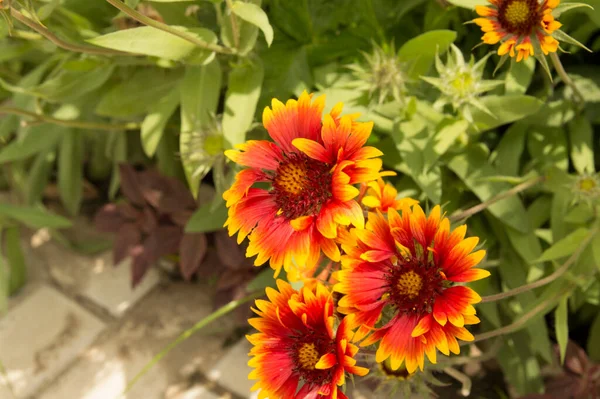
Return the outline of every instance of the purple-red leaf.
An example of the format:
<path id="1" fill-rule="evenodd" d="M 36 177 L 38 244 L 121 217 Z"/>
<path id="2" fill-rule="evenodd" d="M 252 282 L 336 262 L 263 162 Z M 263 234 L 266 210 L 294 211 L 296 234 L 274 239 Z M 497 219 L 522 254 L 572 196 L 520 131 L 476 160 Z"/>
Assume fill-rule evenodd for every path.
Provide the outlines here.
<path id="1" fill-rule="evenodd" d="M 146 273 L 153 263 L 149 258 L 147 253 L 142 245 L 138 245 L 131 250 L 132 261 L 131 262 L 131 285 L 134 289 L 142 280 Z"/>
<path id="2" fill-rule="evenodd" d="M 139 175 L 131 165 L 123 163 L 119 164 L 119 168 L 121 184 L 121 190 L 127 199 L 132 203 L 139 206 L 144 206 L 144 200 L 139 179 Z"/>
<path id="3" fill-rule="evenodd" d="M 172 221 L 176 224 L 180 226 L 185 226 L 193 214 L 195 212 L 192 210 L 183 209 L 174 212 L 170 214 L 170 217 Z"/>
<path id="4" fill-rule="evenodd" d="M 94 223 L 97 230 L 104 232 L 116 233 L 125 221 L 123 217 L 115 204 L 106 204 L 95 214 L 94 219 Z"/>
<path id="5" fill-rule="evenodd" d="M 187 233 L 182 238 L 179 250 L 180 260 L 180 270 L 185 280 L 189 281 L 199 268 L 207 252 L 207 239 L 204 233 Z"/>
<path id="6" fill-rule="evenodd" d="M 225 230 L 221 230 L 214 233 L 216 250 L 220 260 L 228 268 L 236 270 L 241 268 L 246 259 L 244 251 L 237 243 L 235 237 L 230 237 Z"/>
<path id="7" fill-rule="evenodd" d="M 141 233 L 136 225 L 132 223 L 124 223 L 119 229 L 113 245 L 113 261 L 114 265 L 118 265 L 123 260 L 130 255 L 130 250 L 141 242 Z"/>
<path id="8" fill-rule="evenodd" d="M 153 262 L 157 261 L 161 257 L 166 255 L 175 254 L 178 252 L 179 247 L 183 234 L 183 229 L 178 226 L 159 226 L 157 229 L 151 232 L 144 242 L 144 251 Z"/>

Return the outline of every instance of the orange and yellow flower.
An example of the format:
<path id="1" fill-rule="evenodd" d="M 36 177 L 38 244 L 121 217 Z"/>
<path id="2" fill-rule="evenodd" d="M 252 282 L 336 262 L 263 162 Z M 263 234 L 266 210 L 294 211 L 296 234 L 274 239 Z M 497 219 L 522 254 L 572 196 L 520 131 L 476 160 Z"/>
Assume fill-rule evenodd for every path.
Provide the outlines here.
<path id="1" fill-rule="evenodd" d="M 257 255 L 254 265 L 260 265 L 268 261 L 277 274 L 283 266 L 287 272 L 295 268 L 310 268 L 317 264 L 321 251 L 332 260 L 339 261 L 341 252 L 335 242 L 338 225 L 364 227 L 363 210 L 355 199 L 359 191 L 354 185 L 378 179 L 382 163 L 380 150 L 365 145 L 373 126 L 373 122 L 361 123 L 356 121 L 357 114 L 340 116 L 343 104 L 338 104 L 321 120 L 325 102 L 324 95 L 315 99 L 304 91 L 298 100 L 289 100 L 286 105 L 273 98 L 272 108 L 267 107 L 263 114 L 263 123 L 274 142 L 252 140 L 237 146 L 240 151 L 232 150 L 224 152 L 231 160 L 247 168 L 237 174 L 234 184 L 223 196 L 229 209 L 227 225 L 230 236 L 238 232 L 238 243 L 249 235 L 248 258 Z M 267 183 L 268 188 L 254 187 L 255 183 Z"/>
<path id="2" fill-rule="evenodd" d="M 321 284 L 317 284 L 311 289 L 305 287 L 299 291 L 294 290 L 286 281 L 277 280 L 278 291 L 268 287 L 266 292 L 269 300 L 257 300 L 255 312 L 259 317 L 250 319 L 249 323 L 260 332 L 247 337 L 253 346 L 249 354 L 252 358 L 248 364 L 255 369 L 249 375 L 250 379 L 258 380 L 252 390 L 260 389 L 258 398 L 283 399 L 348 399 L 337 387 L 345 384 L 346 373 L 362 376 L 368 374 L 368 369 L 356 366 L 355 356 L 359 348 L 352 344 L 353 333 L 344 318 L 336 330 L 332 294 Z"/>
<path id="3" fill-rule="evenodd" d="M 355 340 L 368 336 L 361 343 L 361 347 L 380 342 L 376 355 L 376 362 L 382 362 L 389 358 L 392 369 L 397 369 L 404 363 L 408 372 L 413 373 L 418 367 L 423 370 L 425 353 L 432 363 L 436 363 L 436 349 L 448 356 L 449 352 L 460 353 L 457 338 L 466 341 L 473 340 L 473 336 L 464 326 L 479 323 L 472 305 L 480 301 L 480 296 L 472 289 L 459 284 L 473 281 L 489 276 L 489 271 L 474 268 L 485 256 L 485 250 L 473 251 L 478 242 L 476 237 L 465 238 L 466 226 L 460 226 L 451 232 L 449 220 L 441 215 L 440 206 L 435 206 L 427 218 L 420 205 L 402 208 L 401 215 L 393 208 L 388 209 L 388 220 L 380 213 L 370 213 L 365 229 L 354 228 L 350 231 L 355 241 L 351 243 L 347 236 L 342 248 L 346 253 L 342 258 L 342 268 L 335 276 L 339 282 L 333 288 L 344 295 L 338 304 L 353 328 L 358 327 Z"/>
<path id="4" fill-rule="evenodd" d="M 368 183 L 368 189 L 365 196 L 362 199 L 362 204 L 374 211 L 379 211 L 386 213 L 390 207 L 391 208 L 398 210 L 404 207 L 413 205 L 419 202 L 410 198 L 405 198 L 397 199 L 398 193 L 394 186 L 389 183 L 385 183 L 380 177 L 379 180 Z"/>
<path id="5" fill-rule="evenodd" d="M 497 53 L 502 56 L 507 54 L 511 57 L 516 57 L 517 61 L 525 60 L 535 54 L 535 47 L 539 46 L 539 48 L 546 56 L 551 52 L 556 52 L 558 48 L 558 41 L 551 35 L 563 25 L 556 21 L 552 13 L 559 4 L 561 0 L 488 0 L 490 6 L 476 6 L 476 12 L 480 17 L 473 20 L 485 32 L 481 40 L 485 43 L 492 45 L 501 42 Z"/>

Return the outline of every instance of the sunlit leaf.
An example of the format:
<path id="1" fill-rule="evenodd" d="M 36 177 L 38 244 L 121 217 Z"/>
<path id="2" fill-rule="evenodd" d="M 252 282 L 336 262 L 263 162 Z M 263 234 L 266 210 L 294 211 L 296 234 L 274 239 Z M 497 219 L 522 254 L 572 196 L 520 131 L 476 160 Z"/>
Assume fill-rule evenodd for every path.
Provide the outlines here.
<path id="1" fill-rule="evenodd" d="M 567 298 L 563 298 L 559 303 L 559 304 L 555 311 L 555 328 L 556 336 L 560 351 L 560 359 L 561 363 L 563 365 L 565 357 L 568 341 L 568 330 L 569 332 L 568 323 L 568 302 Z"/>
<path id="2" fill-rule="evenodd" d="M 273 29 L 270 24 L 267 14 L 257 5 L 240 1 L 235 1 L 232 8 L 232 12 L 242 19 L 258 27 L 263 33 L 268 46 L 270 46 L 273 40 Z"/>
<path id="3" fill-rule="evenodd" d="M 551 247 L 544 251 L 541 257 L 536 260 L 536 262 L 542 262 L 559 259 L 571 255 L 580 246 L 583 239 L 589 234 L 589 229 L 582 227 L 580 227 L 564 238 L 554 243 Z"/>

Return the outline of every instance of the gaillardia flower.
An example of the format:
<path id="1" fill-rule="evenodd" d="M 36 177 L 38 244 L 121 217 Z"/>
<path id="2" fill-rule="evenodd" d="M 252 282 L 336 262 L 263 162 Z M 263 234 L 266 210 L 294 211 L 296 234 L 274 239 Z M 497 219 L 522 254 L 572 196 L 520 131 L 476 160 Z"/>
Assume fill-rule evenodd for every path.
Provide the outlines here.
<path id="1" fill-rule="evenodd" d="M 254 265 L 260 265 L 269 260 L 272 268 L 278 273 L 283 265 L 287 272 L 294 267 L 312 267 L 317 263 L 321 251 L 334 261 L 339 261 L 340 253 L 335 241 L 338 225 L 364 227 L 364 216 L 361 208 L 355 198 L 360 191 L 353 185 L 377 179 L 380 175 L 382 152 L 373 147 L 364 146 L 371 132 L 374 123 L 356 123 L 357 114 L 340 116 L 343 104 L 338 104 L 321 120 L 325 100 L 323 95 L 313 101 L 305 91 L 298 100 L 289 100 L 285 105 L 276 99 L 272 100 L 272 108 L 267 107 L 263 114 L 263 123 L 274 142 L 253 140 L 237 146 L 240 151 L 231 150 L 224 152 L 231 160 L 248 168 L 239 172 L 233 185 L 223 196 L 229 209 L 227 225 L 230 236 L 238 232 L 238 243 L 249 235 L 248 258 L 257 255 Z M 252 187 L 257 182 L 267 183 L 268 188 Z"/>
<path id="2" fill-rule="evenodd" d="M 252 358 L 248 364 L 255 369 L 250 373 L 249 378 L 258 380 L 252 390 L 260 389 L 258 398 L 283 399 L 306 399 L 347 398 L 338 388 L 345 383 L 346 373 L 362 376 L 368 374 L 368 369 L 356 366 L 355 356 L 359 348 L 352 344 L 353 333 L 344 318 L 335 330 L 332 295 L 320 282 L 311 289 L 304 287 L 298 293 L 284 280 L 277 280 L 278 291 L 268 287 L 266 291 L 269 301 L 257 299 L 255 312 L 260 317 L 249 319 L 249 323 L 260 332 L 246 337 L 254 345 L 249 354 Z"/>
<path id="3" fill-rule="evenodd" d="M 489 275 L 488 271 L 473 268 L 485 257 L 485 250 L 472 252 L 479 240 L 475 237 L 465 238 L 466 226 L 460 226 L 451 232 L 449 220 L 441 215 L 440 207 L 436 206 L 427 218 L 419 205 L 402 208 L 401 215 L 390 207 L 387 221 L 381 213 L 370 213 L 365 229 L 354 228 L 351 232 L 356 239 L 355 243 L 345 242 L 342 247 L 346 253 L 342 258 L 342 270 L 338 271 L 336 277 L 339 282 L 333 288 L 344 295 L 338 304 L 353 328 L 359 326 L 354 340 L 359 340 L 373 331 L 360 345 L 365 346 L 380 342 L 376 355 L 376 362 L 382 362 L 389 358 L 391 369 L 398 369 L 404 361 L 407 372 L 412 374 L 418 367 L 423 370 L 425 353 L 432 363 L 436 363 L 436 348 L 446 355 L 460 353 L 457 338 L 463 340 L 473 340 L 473 336 L 464 326 L 479 323 L 473 304 L 480 301 L 480 296 L 470 288 L 456 284 L 478 280 Z"/>
<path id="4" fill-rule="evenodd" d="M 411 206 L 419 202 L 410 198 L 402 198 L 398 199 L 398 192 L 392 184 L 384 182 L 380 177 L 378 180 L 368 183 L 368 189 L 365 196 L 362 199 L 362 204 L 374 211 L 377 210 L 386 213 L 389 208 L 399 210 L 404 207 Z"/>
<path id="5" fill-rule="evenodd" d="M 555 36 L 560 32 L 560 38 L 567 36 L 558 29 L 563 25 L 554 19 L 553 11 L 559 4 L 561 0 L 486 0 L 491 4 L 487 6 L 476 6 L 476 12 L 480 17 L 473 20 L 476 24 L 480 26 L 484 34 L 482 38 L 483 42 L 491 45 L 501 42 L 498 51 L 499 55 L 510 55 L 520 61 L 534 55 L 538 56 L 547 55 L 552 52 L 556 52 L 559 44 Z"/>

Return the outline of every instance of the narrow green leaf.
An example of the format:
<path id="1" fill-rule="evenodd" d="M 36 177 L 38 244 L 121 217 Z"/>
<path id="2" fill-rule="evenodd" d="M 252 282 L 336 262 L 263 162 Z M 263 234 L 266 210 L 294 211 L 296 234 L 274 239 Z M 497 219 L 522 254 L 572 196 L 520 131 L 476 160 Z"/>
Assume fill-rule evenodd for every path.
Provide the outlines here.
<path id="1" fill-rule="evenodd" d="M 425 148 L 424 153 L 424 163 L 426 168 L 433 166 L 438 159 L 447 152 L 450 147 L 454 144 L 459 136 L 466 133 L 469 125 L 467 121 L 461 120 L 446 120 L 438 128 L 434 135 L 432 135 Z"/>
<path id="2" fill-rule="evenodd" d="M 10 204 L 0 203 L 0 215 L 8 218 L 14 220 L 21 222 L 31 228 L 37 229 L 45 227 L 52 228 L 65 228 L 71 226 L 71 221 L 61 216 L 50 213 L 40 207 L 31 207 L 19 206 Z"/>
<path id="3" fill-rule="evenodd" d="M 572 120 L 568 126 L 569 140 L 570 138 L 571 160 L 573 165 L 579 174 L 591 173 L 591 174 L 595 172 L 593 144 L 593 131 L 591 123 L 585 116 L 581 115 Z"/>
<path id="4" fill-rule="evenodd" d="M 6 163 L 24 159 L 43 151 L 54 149 L 60 141 L 63 134 L 67 134 L 67 129 L 61 126 L 48 124 L 39 125 L 29 127 L 24 132 L 25 134 L 10 143 L 4 147 L 0 149 L 0 163 Z"/>
<path id="5" fill-rule="evenodd" d="M 27 270 L 25 261 L 20 242 L 20 229 L 17 227 L 12 227 L 5 230 L 4 239 L 4 252 L 9 268 L 10 276 L 8 294 L 12 295 L 21 288 L 23 287 L 27 279 Z"/>
<path id="6" fill-rule="evenodd" d="M 591 53 L 593 51 L 591 50 L 581 43 L 566 33 L 561 30 L 557 30 L 552 33 L 553 37 L 558 40 L 558 41 L 568 43 L 577 46 L 586 50 Z"/>
<path id="7" fill-rule="evenodd" d="M 273 40 L 273 29 L 269 22 L 267 14 L 257 5 L 240 1 L 235 1 L 232 8 L 232 12 L 242 19 L 258 27 L 263 33 L 269 48 Z"/>
<path id="8" fill-rule="evenodd" d="M 507 95 L 514 95 L 525 94 L 532 80 L 535 67 L 535 62 L 534 58 L 529 58 L 522 62 L 516 62 L 513 58 L 511 61 L 511 67 L 505 79 L 505 89 Z"/>
<path id="9" fill-rule="evenodd" d="M 225 139 L 229 142 L 231 147 L 244 142 L 246 133 L 250 128 L 254 119 L 258 100 L 260 95 L 264 73 L 262 63 L 257 59 L 250 63 L 246 63 L 233 69 L 229 75 L 228 87 L 225 102 L 225 108 L 223 116 L 223 131 Z"/>
<path id="10" fill-rule="evenodd" d="M 119 164 L 127 160 L 127 138 L 124 132 L 115 131 L 108 133 L 111 135 L 109 140 L 107 140 L 106 147 L 107 154 L 112 158 L 113 163 L 112 170 L 112 174 L 109 186 L 109 199 L 114 200 L 120 187 L 120 177 Z"/>
<path id="11" fill-rule="evenodd" d="M 594 10 L 594 9 L 591 5 L 584 3 L 578 3 L 572 2 L 574 3 L 568 2 L 570 3 L 562 3 L 557 6 L 552 12 L 553 17 L 558 18 L 563 13 L 573 9 L 584 7 L 586 7 L 592 10 Z"/>
<path id="12" fill-rule="evenodd" d="M 456 32 L 449 30 L 434 30 L 422 34 L 405 42 L 398 52 L 398 55 L 401 61 L 412 63 L 409 74 L 412 79 L 426 74 L 434 62 L 436 54 L 442 54 L 446 52 L 457 36 Z"/>
<path id="13" fill-rule="evenodd" d="M 565 355 L 568 342 L 568 305 L 568 298 L 564 297 L 559 303 L 555 311 L 555 330 L 556 336 L 560 351 L 560 360 L 561 364 L 564 364 Z"/>
<path id="14" fill-rule="evenodd" d="M 591 326 L 589 333 L 587 344 L 587 353 L 590 359 L 596 363 L 600 362 L 600 313 L 598 313 Z"/>
<path id="15" fill-rule="evenodd" d="M 210 57 L 214 54 L 212 51 L 201 49 L 193 43 L 167 32 L 148 26 L 143 26 L 114 32 L 88 40 L 88 42 L 103 47 L 133 53 L 158 57 L 176 61 L 180 61 L 192 56 L 206 59 Z M 179 30 L 213 45 L 217 40 L 216 36 L 212 31 L 202 28 L 188 28 L 181 26 L 170 26 L 173 28 Z"/>
<path id="16" fill-rule="evenodd" d="M 584 238 L 588 235 L 589 231 L 587 228 L 581 227 L 562 239 L 554 243 L 551 247 L 544 251 L 541 257 L 534 262 L 542 262 L 559 259 L 571 255 L 579 246 Z"/>
<path id="17" fill-rule="evenodd" d="M 77 131 L 71 131 L 64 134 L 60 145 L 58 161 L 58 185 L 60 196 L 64 206 L 71 215 L 76 215 L 81 205 L 83 190 L 83 172 L 82 168 L 83 160 L 83 145 L 81 132 Z"/>
<path id="18" fill-rule="evenodd" d="M 495 182 L 488 182 L 482 181 L 482 178 L 498 175 L 497 171 L 488 163 L 487 156 L 479 147 L 472 147 L 463 153 L 456 156 L 447 162 L 447 166 L 459 176 L 470 190 L 482 201 L 486 201 L 492 197 L 510 189 L 511 185 L 505 183 Z M 526 211 L 521 201 L 516 195 L 499 201 L 491 205 L 488 210 L 502 222 L 524 233 L 529 232 L 530 228 Z"/>
<path id="19" fill-rule="evenodd" d="M 600 272 L 600 234 L 596 234 L 591 243 L 592 252 L 594 260 L 594 262 L 599 272 Z"/>
<path id="20" fill-rule="evenodd" d="M 102 96 L 96 108 L 96 113 L 103 116 L 120 117 L 129 117 L 135 115 L 147 113 L 150 108 L 154 105 L 157 99 L 166 96 L 174 88 L 181 77 L 181 71 L 177 69 L 173 70 L 169 70 L 156 68 L 136 68 L 133 74 L 127 77 L 120 83 L 113 87 Z"/>
<path id="21" fill-rule="evenodd" d="M 486 131 L 521 119 L 538 111 L 543 104 L 543 102 L 536 98 L 531 96 L 522 95 L 500 96 L 491 95 L 486 96 L 481 99 L 482 104 L 490 111 L 493 116 L 477 109 L 472 110 L 472 116 L 475 123 L 480 131 Z"/>
<path id="22" fill-rule="evenodd" d="M 220 96 L 222 74 L 219 62 L 215 60 L 205 66 L 188 66 L 180 86 L 181 106 L 181 121 L 180 150 L 184 171 L 192 194 L 196 197 L 198 192 L 201 176 L 195 173 L 197 165 L 185 155 L 194 149 L 189 146 L 193 141 L 193 137 L 202 137 L 202 131 L 210 126 L 212 118 L 216 112 Z"/>
<path id="23" fill-rule="evenodd" d="M 90 70 L 66 70 L 63 68 L 57 75 L 31 90 L 37 95 L 52 102 L 65 102 L 72 101 L 102 86 L 110 77 L 114 70 L 114 65 L 106 65 L 97 63 L 95 67 Z"/>
<path id="24" fill-rule="evenodd" d="M 520 123 L 513 123 L 503 135 L 495 151 L 496 156 L 494 164 L 501 175 L 515 176 L 519 176 L 520 166 L 520 161 L 525 145 L 525 138 L 527 133 L 528 127 L 526 124 Z"/>
<path id="25" fill-rule="evenodd" d="M 164 97 L 160 98 L 150 109 L 141 126 L 141 141 L 144 151 L 149 157 L 153 156 L 164 132 L 167 122 L 176 109 L 179 104 L 180 100 L 179 88 L 177 87 Z"/>
<path id="26" fill-rule="evenodd" d="M 217 208 L 213 209 L 213 203 L 207 203 L 201 206 L 192 216 L 185 227 L 185 231 L 190 233 L 201 232 L 207 232 L 216 231 L 222 229 L 227 217 L 227 209 L 224 202 L 221 201 Z"/>
<path id="27" fill-rule="evenodd" d="M 28 204 L 33 205 L 38 202 L 40 202 L 44 190 L 48 183 L 56 158 L 56 150 L 46 150 L 39 153 L 36 157 L 29 171 L 25 195 Z"/>

